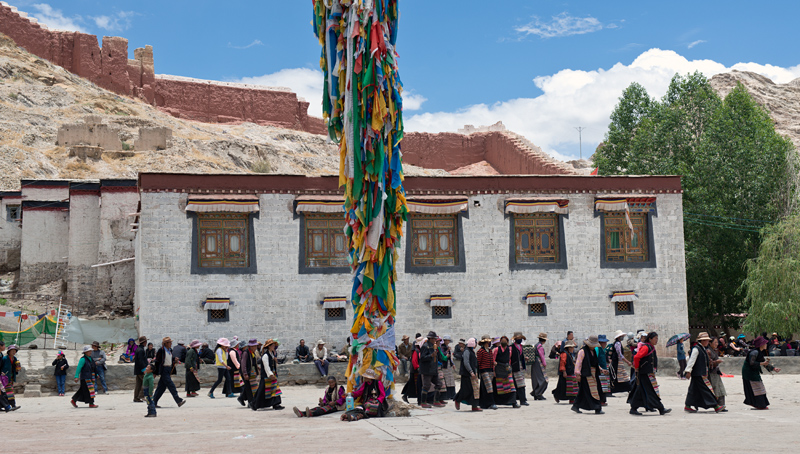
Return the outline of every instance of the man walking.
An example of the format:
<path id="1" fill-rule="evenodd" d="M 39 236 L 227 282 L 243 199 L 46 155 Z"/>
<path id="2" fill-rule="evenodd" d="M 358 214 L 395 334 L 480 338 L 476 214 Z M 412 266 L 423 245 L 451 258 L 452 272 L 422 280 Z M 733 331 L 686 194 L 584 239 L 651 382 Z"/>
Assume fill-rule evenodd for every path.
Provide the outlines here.
<path id="1" fill-rule="evenodd" d="M 433 406 L 440 407 L 446 406 L 441 401 L 438 389 L 440 388 L 438 378 L 438 362 L 436 357 L 437 349 L 435 341 L 438 337 L 434 331 L 430 331 L 427 336 L 427 340 L 422 346 L 420 350 L 419 368 L 422 379 L 422 384 L 420 396 L 421 408 L 431 408 L 427 397 L 429 392 L 435 391 L 433 402 Z"/>
<path id="2" fill-rule="evenodd" d="M 168 389 L 179 408 L 185 404 L 185 400 L 180 398 L 171 377 L 175 370 L 175 366 L 176 362 L 173 358 L 172 341 L 170 337 L 166 337 L 162 339 L 162 347 L 157 351 L 155 361 L 155 370 L 160 376 L 153 401 L 157 408 L 159 400 L 167 388 Z"/>
<path id="3" fill-rule="evenodd" d="M 108 390 L 105 378 L 106 362 L 107 357 L 104 351 L 100 348 L 100 344 L 97 340 L 92 343 L 92 350 L 91 357 L 95 363 L 95 372 L 97 380 L 102 387 L 102 393 L 105 394 Z"/>
<path id="4" fill-rule="evenodd" d="M 413 347 L 409 341 L 409 336 L 405 335 L 402 338 L 402 343 L 398 346 L 397 350 L 398 358 L 400 362 L 401 368 L 401 375 L 405 375 L 408 376 L 410 370 L 409 366 L 413 352 Z"/>
<path id="5" fill-rule="evenodd" d="M 148 363 L 146 352 L 147 337 L 141 336 L 137 342 L 139 346 L 134 355 L 134 371 L 136 378 L 133 402 L 143 402 L 144 397 L 143 392 L 143 381 L 145 373 L 143 371 Z M 153 391 L 151 388 L 151 394 Z"/>

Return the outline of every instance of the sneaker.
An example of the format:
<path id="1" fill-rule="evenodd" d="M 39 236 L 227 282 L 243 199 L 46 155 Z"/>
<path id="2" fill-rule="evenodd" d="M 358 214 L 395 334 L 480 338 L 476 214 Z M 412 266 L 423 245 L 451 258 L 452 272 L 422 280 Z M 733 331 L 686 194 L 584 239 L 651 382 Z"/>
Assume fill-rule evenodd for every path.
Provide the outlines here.
<path id="1" fill-rule="evenodd" d="M 304 415 L 297 407 L 293 407 L 293 411 L 296 415 L 298 417 L 304 417 Z"/>
<path id="2" fill-rule="evenodd" d="M 182 400 L 177 404 L 179 408 L 183 406 L 186 402 L 186 400 L 184 399 Z"/>
<path id="3" fill-rule="evenodd" d="M 476 412 L 482 412 L 483 410 L 478 407 L 472 407 L 471 411 Z"/>
<path id="4" fill-rule="evenodd" d="M 431 405 L 426 403 L 424 403 L 419 406 L 422 408 L 431 408 Z"/>
<path id="5" fill-rule="evenodd" d="M 441 402 L 434 402 L 433 405 L 433 407 L 441 408 L 446 406 L 447 405 Z"/>
<path id="6" fill-rule="evenodd" d="M 522 402 L 521 401 L 521 405 L 525 406 L 529 406 L 530 404 L 526 401 Z"/>
<path id="7" fill-rule="evenodd" d="M 495 410 L 499 409 L 498 408 L 497 405 L 492 405 L 490 408 L 490 409 Z"/>
<path id="8" fill-rule="evenodd" d="M 210 392 L 206 395 L 208 395 L 208 397 L 213 399 L 215 398 L 212 392 Z"/>
<path id="9" fill-rule="evenodd" d="M 232 393 L 229 394 L 225 397 L 229 398 L 233 398 L 238 397 L 234 394 Z"/>
<path id="10" fill-rule="evenodd" d="M 718 413 L 719 413 L 725 410 L 725 406 L 718 406 L 715 408 L 715 412 Z"/>
<path id="11" fill-rule="evenodd" d="M 607 402 L 603 402 L 602 401 L 601 406 L 607 406 L 608 404 Z"/>
<path id="12" fill-rule="evenodd" d="M 89 408 L 98 408 L 99 406 L 95 404 L 91 404 L 90 403 Z"/>
<path id="13" fill-rule="evenodd" d="M 513 408 L 519 408 L 521 407 L 520 404 L 515 402 L 513 405 Z"/>
<path id="14" fill-rule="evenodd" d="M 78 408 L 77 404 L 76 404 L 75 400 L 71 400 L 71 405 L 76 408 Z"/>
<path id="15" fill-rule="evenodd" d="M 684 411 L 691 413 L 696 413 L 697 411 L 697 410 L 687 406 L 685 406 L 684 409 Z"/>
<path id="16" fill-rule="evenodd" d="M 144 416 L 148 418 L 153 417 L 157 417 L 157 415 L 155 414 L 148 414 Z"/>
<path id="17" fill-rule="evenodd" d="M 305 416 L 310 418 L 312 415 L 311 411 L 308 406 L 307 408 L 306 406 L 305 412 Z"/>

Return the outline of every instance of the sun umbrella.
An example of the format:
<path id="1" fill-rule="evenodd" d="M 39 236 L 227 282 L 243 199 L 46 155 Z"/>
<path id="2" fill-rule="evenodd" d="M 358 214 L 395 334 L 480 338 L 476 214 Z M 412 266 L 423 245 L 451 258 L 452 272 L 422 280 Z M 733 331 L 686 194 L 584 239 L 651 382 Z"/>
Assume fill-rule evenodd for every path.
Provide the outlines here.
<path id="1" fill-rule="evenodd" d="M 691 335 L 688 333 L 680 333 L 682 334 L 677 334 L 671 337 L 668 341 L 666 345 L 668 347 L 674 346 L 675 345 L 680 341 L 685 341 L 691 338 Z"/>

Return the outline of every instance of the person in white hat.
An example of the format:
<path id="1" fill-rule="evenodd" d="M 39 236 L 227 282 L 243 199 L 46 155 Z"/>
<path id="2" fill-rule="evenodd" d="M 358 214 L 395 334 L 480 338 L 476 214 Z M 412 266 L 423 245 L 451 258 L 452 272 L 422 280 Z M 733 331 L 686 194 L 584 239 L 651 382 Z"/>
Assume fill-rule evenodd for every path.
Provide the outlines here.
<path id="1" fill-rule="evenodd" d="M 315 348 L 312 351 L 313 360 L 319 372 L 322 377 L 327 377 L 329 368 L 328 353 L 324 340 L 321 339 L 317 341 Z"/>
<path id="2" fill-rule="evenodd" d="M 575 366 L 576 379 L 579 383 L 578 394 L 575 399 L 571 410 L 579 414 L 583 410 L 593 411 L 597 414 L 605 414 L 602 409 L 600 391 L 596 378 L 596 371 L 599 366 L 599 361 L 596 354 L 595 348 L 600 346 L 597 335 L 592 335 L 584 341 L 584 345 L 578 353 Z"/>
<path id="3" fill-rule="evenodd" d="M 612 395 L 615 393 L 628 393 L 631 389 L 631 384 L 629 370 L 633 365 L 625 356 L 624 351 L 624 347 L 622 343 L 627 334 L 618 329 L 614 334 L 614 340 L 611 351 L 611 359 L 609 364 L 610 382 L 610 391 Z"/>
<path id="4" fill-rule="evenodd" d="M 77 402 L 81 402 L 88 403 L 90 408 L 98 408 L 94 401 L 95 395 L 95 376 L 96 366 L 94 361 L 91 356 L 93 350 L 92 346 L 86 345 L 83 349 L 83 355 L 80 360 L 77 367 L 74 379 L 75 383 L 79 383 L 79 389 L 73 396 L 71 400 L 71 405 L 77 409 Z"/>
<path id="5" fill-rule="evenodd" d="M 698 336 L 696 345 L 692 348 L 691 355 L 687 363 L 686 370 L 686 377 L 691 379 L 685 403 L 684 410 L 689 413 L 696 413 L 700 407 L 706 409 L 712 408 L 718 413 L 723 411 L 726 408 L 718 403 L 710 381 L 708 377 L 710 365 L 710 360 L 706 350 L 711 340 L 707 332 L 701 332 Z"/>

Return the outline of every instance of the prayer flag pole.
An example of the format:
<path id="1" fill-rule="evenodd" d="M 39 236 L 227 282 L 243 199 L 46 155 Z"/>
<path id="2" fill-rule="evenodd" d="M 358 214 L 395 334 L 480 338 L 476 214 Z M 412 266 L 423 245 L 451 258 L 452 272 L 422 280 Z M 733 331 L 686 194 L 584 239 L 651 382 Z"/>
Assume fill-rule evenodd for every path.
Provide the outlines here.
<path id="1" fill-rule="evenodd" d="M 350 361 L 347 371 L 347 387 L 350 392 L 360 384 L 362 374 L 368 369 L 374 369 L 384 384 L 388 396 L 393 393 L 398 360 L 395 352 L 396 264 L 403 224 L 407 217 L 400 145 L 403 135 L 401 84 L 395 48 L 398 28 L 398 0 L 313 0 L 315 33 L 322 47 L 321 68 L 324 75 L 323 111 L 330 138 L 340 145 L 340 165 L 339 184 L 345 188 L 344 210 L 349 247 L 349 260 L 353 271 L 352 306 L 354 310 Z"/>

